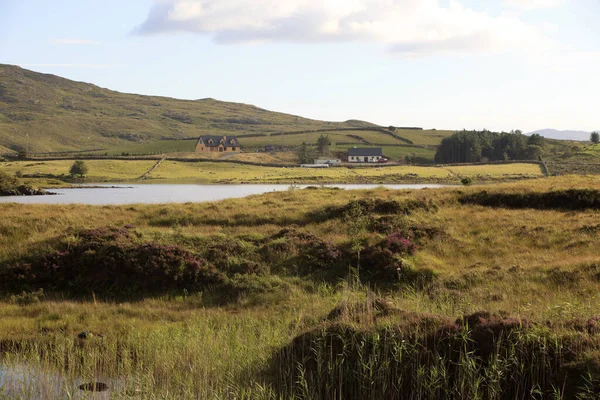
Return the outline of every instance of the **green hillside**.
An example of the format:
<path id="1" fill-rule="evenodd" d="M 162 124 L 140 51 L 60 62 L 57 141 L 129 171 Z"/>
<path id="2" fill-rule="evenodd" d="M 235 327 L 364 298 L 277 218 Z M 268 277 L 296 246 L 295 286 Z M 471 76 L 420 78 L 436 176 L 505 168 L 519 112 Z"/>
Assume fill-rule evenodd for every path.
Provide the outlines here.
<path id="1" fill-rule="evenodd" d="M 241 134 L 323 129 L 335 129 L 376 126 L 362 121 L 330 122 L 317 121 L 286 114 L 269 111 L 250 105 L 217 101 L 213 99 L 189 100 L 121 93 L 101 88 L 91 84 L 72 81 L 52 75 L 37 73 L 14 66 L 0 65 L 0 145 L 13 150 L 28 149 L 33 152 L 81 150 L 90 150 L 163 139 L 193 137 L 203 134 Z"/>
<path id="2" fill-rule="evenodd" d="M 56 76 L 34 72 L 14 66 L 0 64 L 0 152 L 26 150 L 32 153 L 106 149 L 113 154 L 123 149 L 132 153 L 180 151 L 193 151 L 189 141 L 165 144 L 166 140 L 192 138 L 205 134 L 262 135 L 240 139 L 243 146 L 250 149 L 260 148 L 268 144 L 281 144 L 285 146 L 296 146 L 305 141 L 313 141 L 322 133 L 328 133 L 333 143 L 344 144 L 404 145 L 409 144 L 432 147 L 452 131 L 393 129 L 389 130 L 367 122 L 355 120 L 340 122 L 318 121 L 287 114 L 269 111 L 250 105 L 218 101 L 214 99 L 188 100 L 120 93 L 83 82 L 76 82 Z M 292 132 L 296 134 L 277 135 Z"/>

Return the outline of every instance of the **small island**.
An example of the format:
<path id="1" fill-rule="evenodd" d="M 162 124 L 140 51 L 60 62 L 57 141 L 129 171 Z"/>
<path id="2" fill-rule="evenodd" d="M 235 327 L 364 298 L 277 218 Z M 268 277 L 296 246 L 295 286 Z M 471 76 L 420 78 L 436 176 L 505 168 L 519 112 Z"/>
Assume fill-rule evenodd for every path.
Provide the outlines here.
<path id="1" fill-rule="evenodd" d="M 45 195 L 52 194 L 44 190 L 33 187 L 23 183 L 17 178 L 0 171 L 0 196 L 26 196 L 41 195 Z"/>

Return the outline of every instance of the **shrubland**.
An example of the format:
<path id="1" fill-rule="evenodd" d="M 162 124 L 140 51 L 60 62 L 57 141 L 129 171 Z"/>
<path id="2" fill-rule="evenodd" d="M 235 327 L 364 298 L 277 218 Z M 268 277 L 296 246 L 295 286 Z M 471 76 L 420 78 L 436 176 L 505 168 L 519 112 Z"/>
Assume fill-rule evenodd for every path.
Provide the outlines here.
<path id="1" fill-rule="evenodd" d="M 577 177 L 539 179 L 512 183 L 427 190 L 398 191 L 381 188 L 355 191 L 322 188 L 298 189 L 212 203 L 116 206 L 0 205 L 0 285 L 4 297 L 0 305 L 0 342 L 7 363 L 27 361 L 73 379 L 105 376 L 121 380 L 127 388 L 140 390 L 146 398 L 408 398 L 412 399 L 457 398 L 507 399 L 520 398 L 598 398 L 600 362 L 600 260 L 597 244 L 600 221 L 597 179 Z M 94 334 L 88 339 L 76 338 L 81 330 Z"/>

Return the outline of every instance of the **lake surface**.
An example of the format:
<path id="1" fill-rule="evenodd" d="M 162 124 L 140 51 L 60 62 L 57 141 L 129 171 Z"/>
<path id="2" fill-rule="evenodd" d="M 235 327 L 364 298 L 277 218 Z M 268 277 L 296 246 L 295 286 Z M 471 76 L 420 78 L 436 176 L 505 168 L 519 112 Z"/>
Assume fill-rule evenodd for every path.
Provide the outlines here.
<path id="1" fill-rule="evenodd" d="M 13 202 L 25 204 L 77 204 L 100 205 L 115 205 L 144 203 L 148 204 L 165 203 L 178 203 L 214 201 L 232 198 L 241 198 L 246 196 L 296 188 L 300 189 L 316 185 L 259 184 L 245 185 L 210 185 L 188 184 L 145 184 L 138 185 L 118 184 L 102 186 L 69 188 L 63 189 L 48 189 L 48 191 L 58 195 L 40 196 L 10 196 L 0 197 L 0 203 L 6 203 Z M 434 189 L 450 185 L 424 184 L 399 184 L 377 185 L 341 184 L 317 185 L 327 187 L 335 187 L 348 190 L 357 189 L 368 189 L 382 186 L 391 189 L 420 189 L 429 188 Z"/>

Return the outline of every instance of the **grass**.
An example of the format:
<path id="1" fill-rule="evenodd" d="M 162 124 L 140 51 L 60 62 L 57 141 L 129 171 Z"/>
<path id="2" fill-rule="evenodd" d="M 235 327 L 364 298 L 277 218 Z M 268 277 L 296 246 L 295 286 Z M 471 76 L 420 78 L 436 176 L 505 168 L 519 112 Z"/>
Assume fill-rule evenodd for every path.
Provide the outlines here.
<path id="1" fill-rule="evenodd" d="M 511 398 L 501 394 L 537 382 L 546 399 L 553 390 L 562 398 L 574 398 L 573 390 L 592 390 L 598 376 L 593 374 L 598 346 L 597 337 L 584 328 L 590 318 L 600 314 L 596 228 L 600 226 L 598 209 L 572 211 L 498 208 L 459 204 L 458 197 L 482 191 L 519 194 L 583 188 L 600 190 L 600 184 L 592 177 L 568 176 L 456 189 L 399 191 L 380 189 L 353 191 L 323 189 L 286 191 L 215 203 L 117 206 L 64 206 L 4 204 L 0 208 L 0 269 L 20 258 L 51 253 L 57 238 L 76 229 L 132 224 L 141 241 L 174 244 L 204 255 L 207 247 L 237 240 L 245 246 L 263 241 L 285 228 L 309 233 L 343 248 L 350 239 L 350 220 L 340 217 L 315 218 L 314 213 L 327 207 L 346 207 L 354 198 L 402 202 L 415 199 L 438 207 L 418 208 L 406 215 L 362 214 L 369 220 L 397 224 L 395 229 L 432 228 L 433 235 L 419 239 L 415 254 L 403 258 L 413 271 L 433 270 L 433 282 L 423 287 L 364 280 L 356 285 L 345 264 L 334 276 L 294 274 L 280 268 L 294 261 L 271 262 L 268 274 L 255 278 L 258 283 L 275 279 L 285 282 L 286 290 L 264 291 L 253 289 L 226 304 L 213 303 L 221 294 L 209 288 L 197 293 L 183 291 L 133 300 L 104 301 L 98 293 L 75 299 L 60 293 L 46 293 L 42 299 L 17 304 L 7 297 L 0 301 L 0 343 L 7 352 L 4 363 L 22 362 L 64 375 L 68 381 L 90 381 L 99 376 L 121 379 L 126 388 L 112 396 L 125 399 L 125 390 L 141 389 L 147 398 L 223 398 L 332 397 L 342 379 L 345 398 L 393 398 L 388 390 L 405 388 L 397 393 L 413 393 L 410 398 L 452 397 Z M 506 335 L 496 337 L 492 363 L 479 353 L 485 344 L 479 336 L 452 336 L 449 342 L 467 350 L 448 353 L 437 347 L 438 358 L 424 358 L 417 341 L 430 330 L 480 310 L 509 317 L 485 317 L 504 327 Z M 368 228 L 362 232 L 364 247 L 378 242 L 386 233 Z M 239 250 L 221 250 L 218 259 L 233 262 L 240 257 L 259 257 L 253 253 L 246 255 Z M 523 385 L 491 386 L 493 371 Z M 585 371 L 571 377 L 565 386 L 556 376 L 580 368 Z M 85 329 L 95 336 L 81 341 L 75 335 Z M 445 374 L 459 374 L 459 380 L 436 379 Z M 372 301 L 384 297 L 384 312 Z M 327 317 L 331 310 L 343 308 L 338 317 Z M 590 385 L 583 379 L 587 370 L 592 371 Z M 346 352 L 335 351 L 346 340 Z M 319 357 L 321 364 L 312 364 L 313 354 Z M 295 350 L 306 351 L 304 362 Z M 476 335 L 478 327 L 472 325 L 469 335 Z M 75 387 L 67 383 L 60 391 Z"/>
<path id="2" fill-rule="evenodd" d="M 455 131 L 449 130 L 409 130 L 397 129 L 395 133 L 407 139 L 412 141 L 415 145 L 430 146 L 436 146 L 440 144 L 442 139 L 445 137 L 452 135 Z"/>
<path id="3" fill-rule="evenodd" d="M 85 160 L 90 170 L 89 177 L 94 181 L 125 181 L 138 178 L 151 168 L 157 162 L 152 160 L 130 160 L 126 161 L 118 160 Z M 74 160 L 57 160 L 40 162 L 30 161 L 8 162 L 0 164 L 1 169 L 10 174 L 20 173 L 26 178 L 38 177 L 45 178 L 63 179 L 68 177 L 70 168 Z"/>
<path id="4" fill-rule="evenodd" d="M 436 166 L 427 167 L 413 166 L 373 166 L 366 168 L 345 168 L 309 169 L 297 167 L 267 167 L 218 162 L 188 162 L 165 160 L 143 181 L 147 182 L 160 181 L 187 181 L 201 183 L 393 183 L 426 181 L 459 183 L 459 177 L 469 176 L 481 181 L 500 179 L 509 179 L 542 176 L 541 168 L 535 164 L 519 164 L 440 167 Z M 86 160 L 89 170 L 85 182 L 120 182 L 136 180 L 155 165 L 156 160 Z M 0 163 L 1 170 L 12 175 L 19 173 L 25 178 L 30 179 L 38 178 L 64 180 L 68 177 L 68 172 L 73 160 L 57 160 L 55 161 L 20 161 Z M 252 161 L 251 154 L 236 155 L 238 159 Z M 286 159 L 276 159 L 280 162 Z"/>
<path id="5" fill-rule="evenodd" d="M 326 134 L 331 142 L 333 151 L 344 151 L 351 146 L 347 145 L 337 145 L 337 143 L 352 143 L 352 146 L 366 147 L 373 147 L 365 143 L 374 143 L 382 146 L 387 157 L 396 160 L 402 160 L 407 155 L 412 154 L 432 162 L 435 151 L 431 149 L 408 146 L 400 146 L 405 143 L 389 135 L 376 131 L 364 131 L 346 131 L 312 132 L 276 136 L 240 137 L 240 143 L 245 150 L 250 152 L 254 149 L 261 149 L 268 145 L 274 145 L 295 148 L 304 142 L 315 143 L 320 134 Z M 122 145 L 104 150 L 93 152 L 89 154 L 118 156 L 123 154 L 140 155 L 194 152 L 196 140 L 161 140 L 140 144 Z M 432 134 L 438 135 L 437 131 L 421 131 L 421 140 Z M 433 139 L 433 144 L 438 144 L 437 139 Z M 358 140 L 358 136 L 364 140 Z"/>
<path id="6" fill-rule="evenodd" d="M 128 147 L 133 144 L 171 138 L 197 137 L 203 134 L 216 134 L 269 133 L 290 131 L 374 126 L 363 121 L 329 122 L 312 120 L 292 115 L 268 111 L 254 106 L 208 99 L 190 101 L 163 97 L 125 94 L 101 88 L 91 84 L 72 81 L 52 75 L 42 74 L 8 65 L 0 65 L 0 98 L 4 110 L 0 120 L 0 145 L 10 149 L 38 152 L 107 149 L 117 147 Z"/>

